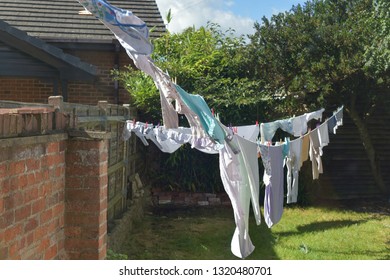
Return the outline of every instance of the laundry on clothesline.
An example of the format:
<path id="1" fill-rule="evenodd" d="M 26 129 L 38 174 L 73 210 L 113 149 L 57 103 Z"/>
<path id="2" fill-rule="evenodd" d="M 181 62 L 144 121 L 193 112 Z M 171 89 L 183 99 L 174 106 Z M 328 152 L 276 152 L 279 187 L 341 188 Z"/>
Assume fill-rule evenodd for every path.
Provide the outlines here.
<path id="1" fill-rule="evenodd" d="M 111 30 L 114 35 L 127 51 L 138 54 L 151 54 L 153 50 L 153 47 L 149 40 L 149 31 L 147 25 L 130 11 L 121 9 L 114 6 L 103 0 L 78 0 L 79 3 L 83 5 L 86 9 L 96 17 Z"/>
<path id="2" fill-rule="evenodd" d="M 220 173 L 224 188 L 232 204 L 236 226 L 231 243 L 231 250 L 234 255 L 240 258 L 245 258 L 251 254 L 255 247 L 253 245 L 249 235 L 249 217 L 250 205 L 251 203 L 257 225 L 261 224 L 261 218 L 259 202 L 259 183 L 258 164 L 257 157 L 252 157 L 257 151 L 257 144 L 247 140 L 236 134 L 232 134 L 229 128 L 222 126 L 226 133 L 230 133 L 232 145 L 224 145 L 224 148 L 219 151 Z M 231 146 L 239 146 L 240 153 L 236 153 L 232 150 Z"/>
<path id="3" fill-rule="evenodd" d="M 282 216 L 284 199 L 284 166 L 287 166 L 287 203 L 296 202 L 298 195 L 298 173 L 304 161 L 311 159 L 314 180 L 323 172 L 321 158 L 323 152 L 322 148 L 329 144 L 329 132 L 336 134 L 337 127 L 343 124 L 343 107 L 339 108 L 333 115 L 317 128 L 308 132 L 307 122 L 313 119 L 322 120 L 323 109 L 296 117 L 279 120 L 273 122 L 239 127 L 225 127 L 210 109 L 202 96 L 190 94 L 172 81 L 168 74 L 154 64 L 150 56 L 154 48 L 149 40 L 149 32 L 145 23 L 130 11 L 123 10 L 111 5 L 103 0 L 78 0 L 82 5 L 109 28 L 124 48 L 136 67 L 151 77 L 159 90 L 163 122 L 162 126 L 127 120 L 123 134 L 124 139 L 129 139 L 134 132 L 146 146 L 151 140 L 162 152 L 173 153 L 184 144 L 189 144 L 194 148 L 206 153 L 219 154 L 220 173 L 223 184 L 232 204 L 236 226 L 231 243 L 231 252 L 238 257 L 245 258 L 253 252 L 254 246 L 249 236 L 249 213 L 251 204 L 257 225 L 261 222 L 259 195 L 258 152 L 260 152 L 264 168 L 263 180 L 266 185 L 264 203 L 264 219 L 269 228 L 279 222 Z M 283 143 L 271 144 L 272 139 L 279 128 L 299 138 L 291 140 L 287 138 Z M 184 114 L 190 126 L 185 128 L 178 126 L 178 114 Z"/>
<path id="4" fill-rule="evenodd" d="M 328 119 L 316 128 L 310 131 L 306 134 L 293 140 L 286 138 L 284 143 L 276 142 L 274 146 L 269 140 L 267 144 L 262 144 L 257 140 L 259 133 L 259 125 L 250 125 L 244 126 L 226 127 L 220 124 L 224 129 L 226 134 L 239 137 L 229 143 L 234 144 L 242 153 L 243 145 L 238 144 L 246 141 L 252 143 L 254 147 L 258 146 L 261 154 L 265 171 L 263 177 L 266 188 L 266 196 L 264 202 L 264 214 L 267 225 L 271 227 L 279 221 L 283 212 L 284 192 L 283 180 L 284 172 L 284 166 L 288 167 L 286 176 L 287 186 L 287 203 L 297 203 L 298 191 L 299 171 L 304 161 L 310 159 L 312 163 L 313 179 L 318 179 L 319 175 L 323 172 L 321 157 L 323 153 L 322 148 L 329 144 L 329 126 L 328 122 L 337 114 L 339 117 L 339 123 L 342 123 L 342 114 L 343 108 L 341 107 Z M 213 142 L 211 138 L 207 137 L 200 138 L 193 135 L 191 128 L 166 129 L 163 125 L 151 129 L 151 124 L 145 125 L 144 123 L 128 121 L 124 135 L 129 135 L 129 131 L 133 131 L 141 140 L 145 144 L 146 139 L 153 141 L 162 151 L 171 153 L 175 151 L 183 144 L 189 144 L 194 148 L 206 153 L 215 154 L 220 153 L 224 146 Z M 257 153 L 253 149 L 252 152 L 243 154 L 247 158 L 251 158 L 252 165 L 257 165 Z M 304 114 L 305 118 L 310 121 L 306 116 L 318 116 L 322 109 L 313 113 Z M 270 169 L 270 164 L 272 160 L 274 163 L 274 167 Z M 282 152 L 279 157 L 277 150 L 281 149 Z M 242 158 L 240 162 L 245 162 Z"/>
<path id="5" fill-rule="evenodd" d="M 283 161 L 289 152 L 288 141 L 284 144 L 280 145 L 269 145 L 259 144 L 264 170 L 263 181 L 265 185 L 264 208 L 264 217 L 266 224 L 270 227 L 279 222 L 282 216 L 283 211 L 284 193 L 284 185 L 283 187 L 284 180 Z"/>
<path id="6" fill-rule="evenodd" d="M 313 179 L 318 179 L 323 170 L 321 157 L 323 153 L 323 147 L 327 146 L 329 142 L 329 132 L 334 133 L 338 127 L 343 124 L 343 106 L 334 111 L 332 116 L 315 129 L 307 132 L 307 123 L 313 119 L 322 120 L 323 109 L 309 113 L 304 114 L 300 116 L 269 123 L 264 126 L 260 125 L 260 133 L 264 133 L 264 127 L 272 128 L 272 132 L 261 138 L 262 140 L 265 138 L 271 139 L 278 128 L 279 128 L 295 136 L 297 132 L 301 133 L 306 131 L 304 135 L 302 134 L 299 138 L 289 141 L 289 151 L 284 160 L 284 165 L 287 166 L 287 203 L 293 203 L 297 202 L 298 190 L 298 185 L 299 171 L 304 161 L 310 159 L 312 163 L 312 167 Z"/>
<path id="7" fill-rule="evenodd" d="M 322 120 L 322 115 L 325 109 L 320 109 L 320 110 L 304 114 L 296 117 L 286 118 L 288 119 L 277 120 L 272 122 L 262 123 L 260 126 L 261 142 L 272 141 L 272 139 L 279 128 L 284 131 L 295 136 L 295 137 L 299 137 L 307 133 L 308 128 L 307 123 L 313 119 Z"/>

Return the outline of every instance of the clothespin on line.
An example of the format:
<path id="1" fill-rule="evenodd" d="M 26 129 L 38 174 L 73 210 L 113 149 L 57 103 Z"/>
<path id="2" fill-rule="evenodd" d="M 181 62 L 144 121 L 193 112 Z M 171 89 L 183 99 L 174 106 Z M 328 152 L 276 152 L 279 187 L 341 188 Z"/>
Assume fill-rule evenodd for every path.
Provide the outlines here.
<path id="1" fill-rule="evenodd" d="M 264 130 L 264 123 L 261 123 L 260 126 L 260 143 L 263 144 L 265 143 Z"/>

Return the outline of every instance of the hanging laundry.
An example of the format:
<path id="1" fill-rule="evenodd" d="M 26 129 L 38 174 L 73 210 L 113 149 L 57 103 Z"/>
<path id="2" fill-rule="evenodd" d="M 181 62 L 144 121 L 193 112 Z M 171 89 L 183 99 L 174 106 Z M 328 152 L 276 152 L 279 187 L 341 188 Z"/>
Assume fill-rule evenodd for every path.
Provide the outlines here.
<path id="1" fill-rule="evenodd" d="M 224 144 L 226 134 L 225 133 L 218 123 L 202 96 L 198 95 L 189 94 L 183 89 L 180 86 L 176 85 L 176 88 L 179 93 L 182 100 L 187 107 L 191 109 L 197 116 L 204 130 L 210 137 L 220 144 Z"/>
<path id="2" fill-rule="evenodd" d="M 303 138 L 301 137 L 289 142 L 290 147 L 288 155 L 286 159 L 287 173 L 287 203 L 296 203 L 298 196 L 298 186 L 299 172 L 301 165 L 301 160 L 302 148 Z"/>
<path id="3" fill-rule="evenodd" d="M 343 110 L 344 106 L 341 106 L 334 114 L 334 115 L 336 119 L 336 126 L 334 128 L 334 134 L 336 134 L 336 131 L 338 127 L 343 125 Z"/>
<path id="4" fill-rule="evenodd" d="M 260 198 L 259 189 L 259 174 L 257 154 L 257 144 L 241 137 L 237 136 L 238 145 L 241 151 L 239 155 L 240 159 L 240 163 L 241 173 L 244 174 L 243 178 L 247 178 L 247 184 L 249 184 L 251 196 L 252 206 L 254 213 L 255 219 L 258 226 L 261 221 L 261 216 L 259 202 L 259 196 Z"/>
<path id="5" fill-rule="evenodd" d="M 294 137 L 298 137 L 302 136 L 307 133 L 308 129 L 307 123 L 312 119 L 316 119 L 320 121 L 322 120 L 322 115 L 325 110 L 326 109 L 322 109 L 312 112 L 308 113 L 295 117 L 292 118 L 293 132 Z"/>
<path id="6" fill-rule="evenodd" d="M 160 128 L 155 128 L 156 132 L 158 129 L 158 134 L 156 138 L 162 146 L 168 143 L 171 147 L 175 147 L 175 145 L 182 145 L 187 143 L 191 145 L 191 147 L 196 149 L 202 152 L 210 154 L 218 154 L 218 150 L 220 150 L 223 146 L 218 144 L 214 142 L 208 137 L 199 138 L 199 137 L 196 138 L 192 135 L 191 128 L 180 127 L 176 129 L 166 129 L 163 127 L 158 127 Z"/>
<path id="7" fill-rule="evenodd" d="M 308 160 L 309 158 L 310 138 L 309 136 L 310 132 L 302 137 L 302 149 L 301 154 L 300 167 L 302 167 L 303 163 L 304 162 Z"/>
<path id="8" fill-rule="evenodd" d="M 146 134 L 144 134 L 145 127 L 145 123 L 144 123 L 128 121 L 127 120 L 125 130 L 128 132 L 124 133 L 123 132 L 124 140 L 128 140 L 131 136 L 131 132 L 134 132 L 137 136 L 142 142 L 145 146 L 148 146 L 149 144 L 146 139 Z"/>
<path id="9" fill-rule="evenodd" d="M 331 117 L 327 120 L 329 133 L 337 134 L 336 133 L 336 131 L 339 126 L 343 125 L 343 106 L 342 106 L 336 110 Z"/>
<path id="10" fill-rule="evenodd" d="M 325 122 L 319 126 L 317 130 L 319 135 L 319 141 L 321 148 L 327 146 L 329 143 L 329 131 L 327 122 Z"/>
<path id="11" fill-rule="evenodd" d="M 156 75 L 154 80 L 156 85 L 159 90 L 160 96 L 160 100 L 162 111 L 163 123 L 166 128 L 178 128 L 178 114 L 172 103 L 178 95 L 174 86 L 171 80 L 167 75 L 163 73 L 161 69 L 155 67 L 155 75 Z"/>
<path id="12" fill-rule="evenodd" d="M 162 148 L 161 151 L 167 153 L 172 153 L 178 150 L 184 143 L 188 143 L 190 140 L 191 134 L 190 129 L 180 127 L 176 129 L 172 129 L 166 130 L 164 126 L 160 126 L 156 128 L 154 128 L 154 134 L 155 132 L 157 142 L 159 143 Z M 176 137 L 169 137 L 168 134 L 169 132 L 174 133 L 176 133 Z"/>
<path id="13" fill-rule="evenodd" d="M 335 117 L 337 122 L 337 126 L 342 126 L 343 124 L 343 110 L 344 106 L 341 106 L 337 111 L 335 114 Z"/>
<path id="14" fill-rule="evenodd" d="M 336 116 L 334 115 L 327 120 L 328 126 L 328 131 L 334 133 L 332 134 L 336 134 L 337 125 Z"/>
<path id="15" fill-rule="evenodd" d="M 111 30 L 122 46 L 131 53 L 136 53 L 146 55 L 152 54 L 153 47 L 149 40 L 149 31 L 147 25 L 130 11 L 121 9 L 114 6 L 103 0 L 77 0 L 83 7 L 90 12 Z"/>
<path id="16" fill-rule="evenodd" d="M 220 173 L 224 188 L 229 197 L 233 208 L 236 227 L 231 243 L 231 250 L 234 255 L 240 258 L 244 258 L 251 254 L 255 248 L 249 236 L 249 218 L 250 196 L 250 189 L 248 184 L 242 183 L 244 179 L 240 169 L 240 161 L 239 156 L 232 151 L 229 145 L 225 145 L 224 148 L 219 151 L 219 155 Z M 232 141 L 237 141 L 235 136 Z"/>
<path id="17" fill-rule="evenodd" d="M 309 156 L 312 163 L 312 171 L 313 179 L 318 179 L 320 174 L 324 173 L 323 172 L 321 156 L 322 156 L 322 149 L 320 143 L 320 136 L 318 132 L 318 128 L 316 128 L 309 133 L 310 144 L 309 151 Z"/>
<path id="18" fill-rule="evenodd" d="M 287 142 L 286 144 L 277 146 L 266 145 L 260 144 L 261 157 L 264 165 L 264 170 L 263 181 L 265 185 L 264 210 L 264 220 L 269 228 L 279 222 L 283 213 L 284 191 L 284 177 L 283 162 L 288 153 L 289 148 Z"/>
<path id="19" fill-rule="evenodd" d="M 253 142 L 257 142 L 256 141 L 259 135 L 260 130 L 259 125 L 247 125 L 245 126 L 237 126 L 237 135 L 241 136 L 243 138 Z"/>
<path id="20" fill-rule="evenodd" d="M 312 163 L 312 169 L 313 179 L 318 179 L 319 173 L 322 173 L 322 164 L 321 157 L 322 151 L 320 146 L 319 137 L 317 130 L 317 128 L 309 133 L 310 144 L 309 149 L 309 158 Z"/>
<path id="21" fill-rule="evenodd" d="M 291 135 L 293 132 L 293 128 L 292 119 L 290 118 L 288 119 L 279 120 L 275 121 L 266 123 L 262 123 L 260 126 L 260 133 L 262 138 L 262 142 L 267 141 L 272 141 L 272 139 L 279 128 L 286 132 L 290 133 Z"/>

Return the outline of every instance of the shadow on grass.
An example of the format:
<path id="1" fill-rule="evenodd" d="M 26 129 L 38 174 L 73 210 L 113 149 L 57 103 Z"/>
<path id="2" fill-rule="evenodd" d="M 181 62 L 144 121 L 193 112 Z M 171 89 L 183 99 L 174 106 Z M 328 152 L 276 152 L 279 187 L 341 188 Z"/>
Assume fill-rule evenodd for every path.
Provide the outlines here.
<path id="1" fill-rule="evenodd" d="M 131 239 L 125 246 L 124 251 L 131 259 L 152 259 L 201 260 L 219 260 L 238 259 L 232 253 L 230 249 L 231 241 L 235 228 L 233 212 L 230 207 L 220 207 L 218 208 L 160 208 L 156 209 L 139 224 L 132 234 Z M 256 226 L 254 218 L 251 215 L 249 233 L 252 241 L 256 248 L 247 259 L 278 259 L 273 247 L 275 243 L 275 237 L 265 225 Z"/>
<path id="2" fill-rule="evenodd" d="M 250 260 L 280 260 L 279 256 L 275 253 L 274 247 L 278 241 L 279 237 L 277 234 L 272 233 L 271 229 L 269 229 L 263 219 L 262 223 L 258 226 L 254 223 L 254 217 L 250 216 L 250 226 L 249 233 L 251 237 L 252 242 L 256 247 L 254 251 L 247 259 Z"/>
<path id="3" fill-rule="evenodd" d="M 366 223 L 368 220 L 364 219 L 362 220 L 336 220 L 328 221 L 314 222 L 309 224 L 297 226 L 297 231 L 293 231 L 281 232 L 278 235 L 286 237 L 286 236 L 299 235 L 303 233 L 320 232 L 333 229 L 339 229 L 345 227 L 362 224 L 362 223 Z"/>

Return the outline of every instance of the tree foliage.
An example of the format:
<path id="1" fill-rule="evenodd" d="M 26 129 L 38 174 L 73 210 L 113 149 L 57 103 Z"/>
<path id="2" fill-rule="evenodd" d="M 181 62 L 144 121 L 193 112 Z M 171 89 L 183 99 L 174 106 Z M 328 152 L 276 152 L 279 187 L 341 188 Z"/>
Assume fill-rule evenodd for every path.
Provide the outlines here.
<path id="1" fill-rule="evenodd" d="M 261 71 L 259 78 L 265 81 L 268 90 L 275 95 L 280 96 L 283 101 L 277 108 L 283 111 L 291 110 L 297 112 L 321 106 L 331 110 L 343 103 L 347 112 L 357 127 L 368 157 L 377 185 L 384 191 L 384 184 L 377 165 L 375 150 L 369 134 L 365 120 L 379 105 L 383 106 L 389 100 L 388 95 L 389 90 L 388 67 L 388 49 L 383 48 L 388 43 L 388 3 L 377 1 L 375 7 L 372 0 L 314 0 L 301 5 L 294 6 L 289 12 L 276 15 L 269 20 L 264 17 L 262 25 L 256 24 L 256 32 L 251 38 L 251 42 L 258 58 L 257 62 Z"/>
<path id="2" fill-rule="evenodd" d="M 254 35 L 249 36 L 250 42 L 246 43 L 244 37 L 234 37 L 231 30 L 222 31 L 219 26 L 211 23 L 198 29 L 190 28 L 178 34 L 167 33 L 154 41 L 155 48 L 153 58 L 158 66 L 166 71 L 188 92 L 202 95 L 210 106 L 220 113 L 222 122 L 235 125 L 250 124 L 257 120 L 265 121 L 297 114 L 321 107 L 331 110 L 342 103 L 357 126 L 378 185 L 382 184 L 376 161 L 375 150 L 368 133 L 365 119 L 379 105 L 388 104 L 390 50 L 389 46 L 390 36 L 390 3 L 385 0 L 311 0 L 302 5 L 293 6 L 290 11 L 274 15 L 271 19 L 263 18 L 262 23 L 256 23 Z M 159 94 L 151 79 L 138 71 L 131 70 L 119 75 L 140 111 L 151 121 L 161 121 Z M 171 158 L 167 163 L 175 163 L 178 167 L 177 161 Z M 194 173 L 192 179 L 200 178 L 199 174 Z M 183 155 L 175 155 L 184 159 Z"/>
<path id="3" fill-rule="evenodd" d="M 374 39 L 370 45 L 366 49 L 365 55 L 366 63 L 366 70 L 370 72 L 374 75 L 378 75 L 379 77 L 384 79 L 383 83 L 389 83 L 390 69 L 390 2 L 386 0 L 376 0 L 374 3 L 374 8 L 370 16 L 367 21 L 367 25 L 371 28 L 373 35 Z"/>
<path id="4" fill-rule="evenodd" d="M 377 82 L 376 78 L 368 74 L 364 69 L 365 61 L 365 49 L 373 39 L 373 31 L 365 24 L 372 11 L 372 4 L 370 0 L 350 0 L 330 1 L 308 1 L 304 6 L 299 5 L 292 8 L 289 12 L 278 14 L 269 20 L 264 17 L 262 25 L 255 24 L 256 33 L 251 37 L 252 43 L 257 47 L 259 68 L 262 69 L 261 78 L 265 80 L 270 90 L 286 98 L 286 101 L 295 111 L 301 107 L 302 102 L 310 107 L 329 106 L 333 104 L 350 104 L 352 95 L 360 94 L 358 98 L 367 98 L 367 90 L 372 89 Z"/>

